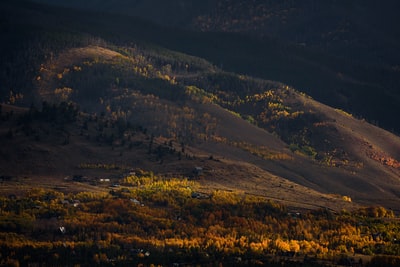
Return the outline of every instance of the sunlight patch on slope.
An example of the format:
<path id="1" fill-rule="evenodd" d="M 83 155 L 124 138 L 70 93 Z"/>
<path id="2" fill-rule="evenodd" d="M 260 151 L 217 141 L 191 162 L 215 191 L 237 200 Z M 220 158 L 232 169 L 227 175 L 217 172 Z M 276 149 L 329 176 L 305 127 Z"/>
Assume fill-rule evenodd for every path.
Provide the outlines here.
<path id="1" fill-rule="evenodd" d="M 61 53 L 56 57 L 52 57 L 46 62 L 42 64 L 39 69 L 39 74 L 36 78 L 39 95 L 46 101 L 53 100 L 56 92 L 62 92 L 71 91 L 71 88 L 66 87 L 62 88 L 58 88 L 59 81 L 63 79 L 63 78 L 70 73 L 82 71 L 82 63 L 93 62 L 112 62 L 116 60 L 129 60 L 129 58 L 115 51 L 103 47 L 90 45 L 86 47 L 74 48 L 67 50 Z"/>

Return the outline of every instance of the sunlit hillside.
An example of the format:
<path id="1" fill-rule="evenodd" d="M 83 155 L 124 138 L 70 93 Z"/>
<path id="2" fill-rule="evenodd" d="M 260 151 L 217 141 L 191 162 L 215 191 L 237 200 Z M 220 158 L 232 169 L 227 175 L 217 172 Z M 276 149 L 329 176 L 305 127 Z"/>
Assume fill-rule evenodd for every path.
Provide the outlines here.
<path id="1" fill-rule="evenodd" d="M 37 89 L 37 98 L 51 106 L 69 102 L 87 115 L 78 117 L 83 123 L 79 136 L 93 136 L 89 126 L 90 117 L 99 116 L 110 121 L 112 130 L 105 130 L 109 125 L 97 126 L 96 140 L 100 138 L 122 147 L 126 146 L 126 130 L 129 126 L 145 129 L 148 134 L 163 140 L 176 142 L 174 149 L 184 151 L 187 146 L 197 150 L 194 154 L 247 162 L 266 172 L 266 177 L 277 176 L 321 192 L 350 196 L 361 203 L 379 203 L 395 209 L 399 190 L 395 182 L 398 174 L 398 137 L 357 119 L 342 111 L 327 107 L 283 84 L 225 72 L 201 59 L 162 49 L 146 49 L 140 46 L 128 47 L 114 47 L 104 43 L 105 47 L 91 45 L 86 47 L 68 49 L 41 63 L 34 84 Z M 249 184 L 252 178 L 236 175 L 235 187 L 244 181 L 240 188 L 252 188 Z M 37 101 L 32 104 L 36 109 L 44 109 L 43 104 Z M 216 184 L 218 177 L 212 176 L 211 181 Z M 377 179 L 376 172 L 385 177 Z M 72 133 L 65 131 L 69 140 Z M 16 95 L 14 102 L 20 101 Z M 259 186 L 255 191 L 262 191 Z"/>
<path id="2" fill-rule="evenodd" d="M 110 1 L 85 1 L 61 1 L 35 0 L 52 4 L 98 11 L 140 18 L 161 25 L 164 31 L 146 37 L 172 49 L 183 51 L 203 57 L 230 70 L 272 80 L 278 80 L 294 87 L 329 105 L 343 109 L 391 131 L 400 132 L 397 124 L 391 116 L 400 112 L 398 103 L 399 67 L 400 56 L 398 47 L 399 39 L 399 17 L 396 11 L 400 7 L 397 0 L 387 0 L 378 3 L 372 0 L 337 1 L 333 0 L 321 1 L 308 0 L 302 1 L 236 1 L 229 0 L 207 1 L 150 0 L 129 2 L 120 0 Z M 165 26 L 179 29 L 170 31 Z"/>
<path id="3" fill-rule="evenodd" d="M 36 4 L 28 1 L 3 1 L 1 7 L 0 30 L 9 41 L 0 45 L 0 266 L 28 266 L 44 264 L 51 266 L 266 266 L 397 266 L 399 261 L 400 137 L 342 109 L 329 106 L 282 79 L 269 79 L 245 66 L 262 50 L 268 50 L 256 63 L 255 69 L 268 72 L 263 57 L 287 49 L 276 43 L 258 39 L 243 39 L 242 35 L 171 30 L 132 17 Z M 283 67 L 292 58 L 293 47 L 288 49 L 289 56 L 273 71 L 284 76 Z M 327 60 L 319 58 L 309 64 L 294 66 L 299 70 Z M 322 75 L 318 79 L 327 84 L 331 80 Z M 315 74 L 328 73 L 317 68 Z M 243 64 L 248 71 L 238 72 Z"/>

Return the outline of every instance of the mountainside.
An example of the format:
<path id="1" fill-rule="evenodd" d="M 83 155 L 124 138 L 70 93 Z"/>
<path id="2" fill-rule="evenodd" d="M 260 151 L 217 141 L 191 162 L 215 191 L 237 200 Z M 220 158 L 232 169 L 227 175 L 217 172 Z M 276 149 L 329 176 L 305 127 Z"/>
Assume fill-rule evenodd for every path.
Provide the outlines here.
<path id="1" fill-rule="evenodd" d="M 91 178 L 109 175 L 117 177 L 131 168 L 142 168 L 163 175 L 192 176 L 196 166 L 205 169 L 199 180 L 206 189 L 242 190 L 249 194 L 265 196 L 292 206 L 309 208 L 326 207 L 336 210 L 351 209 L 361 204 L 371 205 L 378 204 L 397 211 L 400 194 L 400 138 L 395 135 L 354 117 L 347 112 L 324 105 L 292 87 L 280 82 L 251 77 L 224 70 L 220 65 L 186 53 L 193 49 L 201 53 L 210 52 L 212 59 L 226 44 L 220 43 L 212 50 L 212 44 L 199 50 L 193 48 L 208 42 L 212 36 L 226 43 L 233 41 L 233 49 L 244 44 L 236 35 L 222 35 L 166 31 L 157 26 L 136 19 L 44 6 L 23 1 L 11 2 L 3 2 L 1 29 L 10 42 L 1 44 L 2 109 L 1 114 L 1 138 L 3 146 L 1 162 L 1 175 L 16 177 L 31 177 L 51 176 L 60 178 L 86 172 Z M 169 45 L 161 46 L 181 33 L 189 39 L 180 39 Z M 241 52 L 258 45 L 258 40 L 245 40 L 249 43 Z M 194 40 L 199 42 L 186 50 L 169 49 L 183 47 Z M 228 60 L 232 51 L 225 51 L 222 57 Z M 116 168 L 93 168 L 89 166 L 116 166 Z M 280 48 L 270 42 L 271 52 Z M 246 63 L 248 54 L 239 54 Z"/>
<path id="2" fill-rule="evenodd" d="M 261 36 L 264 28 L 250 33 L 246 27 L 253 24 L 247 15 L 268 4 L 277 14 L 288 5 L 296 5 L 298 13 L 306 3 L 319 7 L 319 1 L 247 1 L 213 1 L 70 1 L 71 7 L 58 7 L 25 0 L 2 0 L 0 7 L 0 63 L 0 266 L 315 266 L 400 266 L 400 136 L 377 126 L 376 118 L 388 128 L 396 130 L 397 76 L 374 58 L 365 65 L 343 57 L 321 50 L 318 44 L 297 45 L 283 38 Z M 346 4 L 338 0 L 332 12 L 336 14 Z M 198 31 L 200 26 L 214 25 L 216 31 Z M 298 23 L 301 17 L 287 17 L 288 23 Z M 132 10 L 143 12 L 141 18 L 132 17 Z M 159 23 L 172 16 L 175 20 L 163 25 Z M 153 14 L 164 14 L 158 20 L 150 19 Z M 187 11 L 184 16 L 175 16 L 177 10 Z M 244 14 L 242 18 L 233 24 L 236 14 Z M 225 26 L 232 26 L 220 30 L 221 17 Z M 155 2 L 167 13 L 154 8 Z M 229 12 L 222 12 L 224 2 Z M 184 22 L 188 27 L 177 27 Z"/>
<path id="3" fill-rule="evenodd" d="M 138 17 L 165 26 L 182 29 L 215 33 L 202 38 L 205 42 L 191 36 L 172 38 L 168 41 L 159 39 L 164 46 L 206 58 L 214 63 L 232 71 L 286 83 L 310 95 L 314 98 L 328 105 L 343 109 L 391 131 L 399 132 L 398 124 L 392 118 L 394 114 L 399 114 L 399 67 L 400 57 L 399 50 L 400 22 L 396 12 L 399 6 L 398 1 L 388 0 L 379 2 L 373 1 L 322 1 L 238 1 L 234 0 L 206 1 L 199 2 L 174 0 L 166 1 L 153 0 L 149 1 L 117 1 L 97 1 L 94 6 L 91 1 L 58 1 L 59 5 Z M 223 35 L 219 33 L 236 33 L 232 35 Z M 51 1 L 41 0 L 46 3 L 56 4 Z M 178 45 L 174 39 L 179 41 Z"/>
<path id="4" fill-rule="evenodd" d="M 5 103 L 28 107 L 40 110 L 68 103 L 60 109 L 77 107 L 79 111 L 72 121 L 67 118 L 65 124 L 83 120 L 78 136 L 84 136 L 89 140 L 109 143 L 113 149 L 116 143 L 123 150 L 127 146 L 125 127 L 145 130 L 148 140 L 155 137 L 177 143 L 173 148 L 182 156 L 188 148 L 195 149 L 193 154 L 220 159 L 232 160 L 244 168 L 239 162 L 246 162 L 264 174 L 254 176 L 279 177 L 325 194 L 336 194 L 348 196 L 358 203 L 374 203 L 397 209 L 397 202 L 400 194 L 399 175 L 399 137 L 353 117 L 348 113 L 325 106 L 291 87 L 281 83 L 228 72 L 203 59 L 168 50 L 156 45 L 148 45 L 150 32 L 156 33 L 159 28 L 150 25 L 142 33 L 144 22 L 137 21 L 138 25 L 130 30 L 119 27 L 118 20 L 102 31 L 97 24 L 101 22 L 95 13 L 83 13 L 71 21 L 73 11 L 22 2 L 5 3 L 2 26 L 4 33 L 12 39 L 14 46 L 2 45 L 3 75 L 2 99 Z M 18 139 L 3 152 L 3 157 L 2 172 L 17 175 L 19 171 L 26 169 L 37 175 L 42 174 L 46 169 L 35 172 L 35 160 L 27 168 L 16 168 L 14 164 L 25 164 L 18 159 L 19 149 L 26 152 L 30 158 L 44 159 L 58 175 L 71 175 L 57 170 L 69 169 L 80 165 L 75 161 L 67 168 L 61 168 L 56 157 L 64 158 L 63 151 L 71 157 L 77 150 L 57 147 L 25 151 L 26 143 L 19 146 Z M 237 183 L 228 183 L 222 176 L 232 177 L 210 167 L 214 171 L 203 180 L 227 188 L 240 188 L 263 195 L 268 188 L 268 183 L 251 177 L 241 176 Z M 53 135 L 46 130 L 30 129 L 30 119 L 25 118 L 13 123 L 2 122 L 3 136 L 19 136 L 22 132 L 43 141 L 42 134 Z M 77 132 L 60 127 L 61 139 L 56 144 L 67 142 L 69 147 L 80 146 L 82 141 L 72 141 Z M 87 126 L 93 116 L 104 119 L 103 125 L 96 126 L 96 134 Z M 151 164 L 146 167 L 162 172 L 172 172 L 173 167 L 162 167 L 163 161 L 159 156 L 155 162 L 161 161 L 161 166 Z M 113 30 L 118 28 L 118 34 L 113 36 L 109 42 L 105 39 Z M 208 36 L 199 35 L 197 40 L 207 40 Z M 48 26 L 43 23 L 46 19 L 54 22 Z M 77 31 L 82 23 L 90 26 L 82 26 L 84 32 Z M 5 106 L 2 113 L 4 117 L 8 117 Z M 107 156 L 97 161 L 109 161 Z M 126 43 L 129 39 L 142 41 Z M 54 145 L 51 140 L 45 146 Z M 147 141 L 136 140 L 144 145 Z M 137 22 L 129 18 L 125 21 Z M 111 125 L 112 130 L 104 130 Z M 129 148 L 136 142 L 130 142 Z M 84 157 L 79 160 L 84 163 Z"/>

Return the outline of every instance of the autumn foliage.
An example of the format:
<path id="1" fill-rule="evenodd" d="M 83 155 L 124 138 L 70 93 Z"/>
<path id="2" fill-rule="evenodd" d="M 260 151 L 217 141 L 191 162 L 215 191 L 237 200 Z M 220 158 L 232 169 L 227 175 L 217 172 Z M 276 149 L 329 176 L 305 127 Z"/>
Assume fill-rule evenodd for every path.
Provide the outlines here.
<path id="1" fill-rule="evenodd" d="M 334 213 L 328 210 L 295 211 L 266 199 L 237 192 L 223 191 L 202 192 L 197 182 L 185 179 L 166 179 L 142 171 L 121 179 L 121 186 L 102 193 L 85 192 L 65 194 L 54 190 L 35 188 L 20 197 L 0 197 L 0 242 L 1 264 L 17 263 L 23 265 L 45 262 L 50 265 L 77 264 L 90 265 L 135 264 L 158 264 L 165 267 L 174 262 L 206 264 L 219 263 L 228 266 L 233 260 L 238 265 L 254 261 L 274 263 L 282 260 L 289 261 L 308 262 L 316 266 L 338 261 L 345 255 L 382 255 L 371 259 L 369 265 L 374 266 L 380 262 L 396 262 L 400 253 L 399 236 L 399 223 L 392 212 L 380 207 L 367 208 L 353 212 Z"/>

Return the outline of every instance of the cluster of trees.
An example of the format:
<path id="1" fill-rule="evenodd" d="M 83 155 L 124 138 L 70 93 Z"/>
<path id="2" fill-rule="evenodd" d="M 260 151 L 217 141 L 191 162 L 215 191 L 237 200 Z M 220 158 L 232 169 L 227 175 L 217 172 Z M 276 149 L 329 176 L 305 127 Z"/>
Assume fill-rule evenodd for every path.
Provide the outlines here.
<path id="1" fill-rule="evenodd" d="M 35 79 L 39 73 L 40 65 L 44 62 L 54 60 L 57 54 L 66 49 L 93 44 L 102 42 L 100 38 L 96 38 L 83 33 L 71 32 L 65 29 L 61 30 L 49 29 L 47 25 L 37 25 L 37 21 L 31 24 L 25 21 L 33 19 L 21 13 L 16 12 L 5 7 L 1 13 L 7 23 L 4 24 L 3 35 L 9 42 L 0 44 L 0 78 L 3 82 L 0 86 L 0 101 L 13 104 L 9 93 L 20 96 L 24 95 L 24 98 L 14 99 L 19 104 L 30 105 L 32 100 L 36 98 L 36 83 Z M 21 5 L 21 11 L 27 7 L 19 3 L 15 5 Z"/>
<path id="2" fill-rule="evenodd" d="M 188 92 L 194 99 L 202 102 L 209 101 L 216 103 L 258 126 L 276 134 L 284 141 L 288 144 L 290 149 L 294 152 L 303 154 L 317 160 L 321 163 L 331 166 L 348 166 L 353 161 L 336 139 L 340 138 L 334 135 L 337 131 L 329 124 L 329 120 L 317 112 L 309 109 L 306 110 L 301 102 L 295 103 L 297 94 L 307 97 L 306 95 L 302 94 L 287 86 L 279 83 L 256 79 L 249 77 L 221 72 L 211 73 L 195 81 L 196 87 L 192 86 Z M 330 135 L 329 141 L 325 136 Z M 207 88 L 207 90 L 199 89 L 200 88 Z"/>
<path id="3" fill-rule="evenodd" d="M 61 138 L 64 145 L 68 144 L 70 134 L 66 127 L 68 125 L 76 122 L 79 115 L 79 107 L 72 103 L 63 102 L 56 104 L 50 104 L 44 101 L 40 110 L 33 105 L 29 109 L 21 108 L 16 108 L 10 107 L 8 112 L 2 112 L 0 107 L 0 123 L 3 122 L 2 128 L 10 128 L 4 137 L 11 139 L 23 136 L 29 138 L 33 137 L 33 140 L 40 141 L 43 136 L 49 137 L 51 133 L 57 133 L 52 135 L 57 139 Z"/>
<path id="4" fill-rule="evenodd" d="M 195 181 L 184 179 L 167 179 L 139 170 L 120 181 L 121 186 L 108 192 L 63 193 L 49 189 L 35 188 L 18 197 L 0 197 L 0 242 L 1 264 L 14 262 L 24 265 L 37 263 L 58 264 L 84 264 L 103 265 L 141 263 L 167 265 L 173 263 L 214 263 L 221 262 L 224 266 L 235 261 L 238 266 L 247 264 L 251 261 L 268 262 L 292 261 L 307 262 L 316 266 L 338 261 L 344 257 L 354 258 L 360 254 L 372 256 L 369 266 L 376 266 L 382 262 L 387 262 L 388 266 L 396 266 L 400 249 L 399 222 L 392 212 L 380 207 L 365 208 L 352 212 L 335 213 L 328 210 L 291 211 L 286 207 L 264 198 L 220 190 L 203 192 Z"/>

